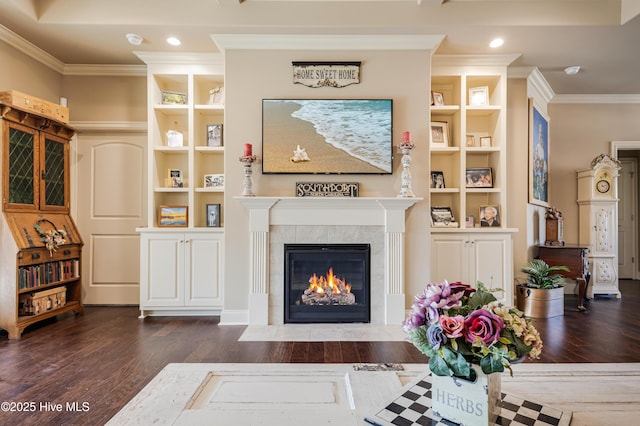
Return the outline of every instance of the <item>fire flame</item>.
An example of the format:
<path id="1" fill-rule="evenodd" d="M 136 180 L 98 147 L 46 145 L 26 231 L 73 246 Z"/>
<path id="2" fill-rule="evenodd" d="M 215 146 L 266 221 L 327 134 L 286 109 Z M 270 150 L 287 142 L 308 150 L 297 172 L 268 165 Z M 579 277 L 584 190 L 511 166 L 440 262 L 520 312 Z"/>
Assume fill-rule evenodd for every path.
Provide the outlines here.
<path id="1" fill-rule="evenodd" d="M 351 284 L 348 284 L 333 273 L 333 268 L 330 268 L 326 276 L 322 276 L 318 277 L 314 272 L 313 276 L 309 280 L 310 284 L 308 289 L 319 294 L 329 293 L 333 294 L 350 293 L 351 288 Z"/>

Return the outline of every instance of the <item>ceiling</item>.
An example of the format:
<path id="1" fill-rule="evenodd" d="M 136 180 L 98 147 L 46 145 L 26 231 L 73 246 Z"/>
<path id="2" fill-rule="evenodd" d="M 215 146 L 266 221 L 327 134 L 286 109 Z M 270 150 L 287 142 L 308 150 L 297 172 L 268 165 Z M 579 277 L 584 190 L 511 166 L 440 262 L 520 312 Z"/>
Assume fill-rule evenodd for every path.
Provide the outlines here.
<path id="1" fill-rule="evenodd" d="M 521 54 L 512 64 L 512 68 L 538 69 L 551 88 L 553 96 L 596 95 L 620 97 L 640 94 L 640 0 L 280 0 L 15 0 L 1 0 L 0 8 L 0 38 L 33 56 L 45 57 L 48 64 L 64 71 L 80 65 L 105 66 L 143 66 L 142 61 L 132 52 L 217 52 L 210 34 L 363 35 L 443 35 L 444 39 L 435 54 Z M 131 46 L 124 37 L 128 33 L 136 33 L 144 38 L 140 46 Z M 490 49 L 487 44 L 495 37 L 502 37 L 506 42 L 500 49 Z M 180 47 L 168 46 L 164 40 L 171 34 L 183 40 Z M 563 72 L 565 67 L 579 65 L 582 69 L 577 75 L 569 76 Z"/>

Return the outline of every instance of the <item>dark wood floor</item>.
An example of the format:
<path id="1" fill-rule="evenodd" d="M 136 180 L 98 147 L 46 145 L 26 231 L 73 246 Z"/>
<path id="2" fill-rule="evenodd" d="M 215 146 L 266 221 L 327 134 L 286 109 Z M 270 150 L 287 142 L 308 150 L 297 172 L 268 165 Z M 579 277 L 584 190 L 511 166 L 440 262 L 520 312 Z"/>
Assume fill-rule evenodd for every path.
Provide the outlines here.
<path id="1" fill-rule="evenodd" d="M 13 407 L 36 411 L 23 413 L 0 411 L 0 425 L 102 425 L 116 413 L 168 363 L 357 363 L 363 362 L 420 363 L 427 361 L 411 344 L 403 342 L 237 342 L 245 326 L 218 326 L 218 318 L 156 318 L 137 319 L 138 311 L 135 307 L 87 307 L 84 315 L 76 317 L 70 314 L 27 330 L 21 340 L 8 340 L 6 333 L 0 331 L 0 401 L 15 402 Z M 640 334 L 637 330 L 640 319 L 640 281 L 621 281 L 622 299 L 600 297 L 588 304 L 589 312 L 583 313 L 576 311 L 577 296 L 566 296 L 565 316 L 535 322 L 543 338 L 544 346 L 542 358 L 536 362 L 555 363 L 588 362 L 640 362 Z M 62 404 L 62 412 L 46 411 L 44 403 Z M 87 411 L 69 412 L 65 404 L 74 402 Z"/>

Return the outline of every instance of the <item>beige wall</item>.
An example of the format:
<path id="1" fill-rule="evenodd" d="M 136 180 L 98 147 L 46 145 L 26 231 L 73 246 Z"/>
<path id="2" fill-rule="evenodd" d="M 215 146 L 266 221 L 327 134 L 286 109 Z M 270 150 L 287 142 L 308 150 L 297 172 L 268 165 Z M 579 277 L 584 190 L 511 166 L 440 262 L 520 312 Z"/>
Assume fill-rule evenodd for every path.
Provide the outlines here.
<path id="1" fill-rule="evenodd" d="M 634 104 L 549 104 L 551 149 L 550 150 L 550 202 L 564 214 L 564 238 L 567 243 L 578 243 L 578 214 L 576 170 L 588 168 L 592 159 L 601 153 L 610 153 L 610 140 L 627 141 L 640 140 L 640 105 Z"/>
<path id="2" fill-rule="evenodd" d="M 226 68 L 225 143 L 225 232 L 226 236 L 225 293 L 225 310 L 247 309 L 249 274 L 248 254 L 249 250 L 248 213 L 234 197 L 242 192 L 242 168 L 237 158 L 242 152 L 242 143 L 253 143 L 255 155 L 261 156 L 261 99 L 269 98 L 393 98 L 394 140 L 396 144 L 401 140 L 403 130 L 410 130 L 416 147 L 412 153 L 413 190 L 417 197 L 428 198 L 427 127 L 430 60 L 428 51 L 315 51 L 311 53 L 304 51 L 227 51 L 225 61 Z M 295 181 L 359 181 L 361 196 L 395 197 L 400 189 L 400 156 L 396 154 L 393 175 L 352 175 L 338 176 L 262 175 L 259 167 L 254 168 L 254 193 L 263 196 L 294 196 Z M 291 83 L 291 61 L 329 61 L 362 60 L 361 84 L 340 88 L 311 88 Z M 408 300 L 423 287 L 428 277 L 428 209 L 425 201 L 413 207 L 407 215 L 406 251 L 409 259 L 406 271 L 406 292 Z"/>
<path id="3" fill-rule="evenodd" d="M 59 73 L 15 49 L 4 42 L 0 42 L 0 90 L 15 90 L 52 102 L 58 103 L 61 95 L 62 77 Z"/>
<path id="4" fill-rule="evenodd" d="M 85 121 L 94 122 L 98 121 L 115 122 L 147 122 L 147 111 L 146 76 L 136 77 L 75 76 L 64 76 L 61 94 L 68 99 L 71 121 Z"/>

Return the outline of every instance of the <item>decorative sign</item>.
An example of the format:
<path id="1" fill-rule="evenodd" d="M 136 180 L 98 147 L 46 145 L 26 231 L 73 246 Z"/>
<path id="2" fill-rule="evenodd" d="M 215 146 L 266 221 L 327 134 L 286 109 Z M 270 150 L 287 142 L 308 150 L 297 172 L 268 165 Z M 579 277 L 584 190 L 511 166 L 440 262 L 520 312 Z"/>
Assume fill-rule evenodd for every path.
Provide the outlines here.
<path id="1" fill-rule="evenodd" d="M 293 80 L 294 84 L 301 84 L 312 88 L 325 87 L 344 87 L 353 84 L 358 84 L 360 81 L 360 68 L 361 62 L 292 62 L 293 68 Z"/>
<path id="2" fill-rule="evenodd" d="M 335 183 L 313 182 L 296 182 L 296 197 L 359 197 L 359 183 Z"/>

